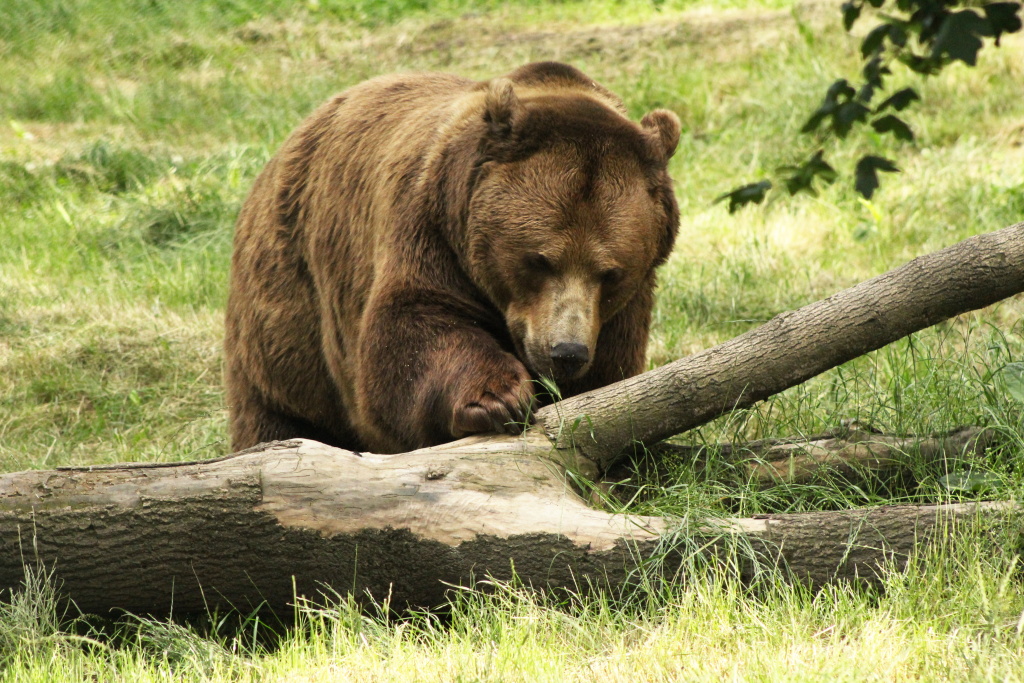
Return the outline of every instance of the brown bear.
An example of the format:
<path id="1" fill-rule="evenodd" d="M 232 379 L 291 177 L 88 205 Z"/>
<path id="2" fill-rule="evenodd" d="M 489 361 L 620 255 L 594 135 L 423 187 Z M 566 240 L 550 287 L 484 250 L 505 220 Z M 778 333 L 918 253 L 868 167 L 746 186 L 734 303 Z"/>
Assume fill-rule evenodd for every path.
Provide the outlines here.
<path id="1" fill-rule="evenodd" d="M 237 221 L 226 324 L 226 383 L 233 448 L 242 449 L 267 440 L 305 437 L 353 450 L 397 453 L 481 432 L 521 430 L 529 415 L 538 377 L 553 378 L 564 397 L 600 387 L 643 371 L 657 267 L 667 259 L 678 228 L 678 211 L 666 165 L 681 134 L 678 117 L 666 110 L 651 110 L 638 125 L 628 119 L 620 99 L 572 66 L 549 62 L 525 65 L 504 77 L 478 83 L 455 75 L 419 73 L 378 77 L 345 91 L 321 106 L 295 131 L 258 177 Z"/>

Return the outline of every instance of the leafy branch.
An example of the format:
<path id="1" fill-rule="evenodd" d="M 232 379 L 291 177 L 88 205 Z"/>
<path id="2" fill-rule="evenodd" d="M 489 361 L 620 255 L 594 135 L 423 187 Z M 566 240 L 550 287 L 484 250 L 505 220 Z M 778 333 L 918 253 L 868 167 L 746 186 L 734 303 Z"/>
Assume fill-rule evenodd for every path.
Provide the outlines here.
<path id="1" fill-rule="evenodd" d="M 909 87 L 896 91 L 875 105 L 875 97 L 884 91 L 886 78 L 892 74 L 891 65 L 900 63 L 914 72 L 927 76 L 936 74 L 956 60 L 974 67 L 985 38 L 992 38 L 998 47 L 1002 35 L 1021 31 L 1020 2 L 992 2 L 976 7 L 974 2 L 955 0 L 849 0 L 842 5 L 843 25 L 848 32 L 857 21 L 867 5 L 875 9 L 880 23 L 864 36 L 860 48 L 863 63 L 861 83 L 852 84 L 845 79 L 836 80 L 828 89 L 818 109 L 814 111 L 801 129 L 801 133 L 819 136 L 819 140 L 847 137 L 856 126 L 868 124 L 879 134 L 889 134 L 899 141 L 913 142 L 915 133 L 898 114 L 921 98 L 915 89 Z M 840 174 L 824 159 L 824 151 L 820 149 L 801 164 L 779 168 L 775 181 L 767 179 L 741 186 L 716 198 L 715 202 L 727 201 L 730 214 L 749 203 L 761 203 L 778 183 L 791 195 L 801 192 L 817 195 L 816 182 L 832 184 Z M 894 160 L 866 154 L 856 163 L 854 187 L 859 194 L 870 199 L 879 186 L 879 173 L 899 172 Z"/>

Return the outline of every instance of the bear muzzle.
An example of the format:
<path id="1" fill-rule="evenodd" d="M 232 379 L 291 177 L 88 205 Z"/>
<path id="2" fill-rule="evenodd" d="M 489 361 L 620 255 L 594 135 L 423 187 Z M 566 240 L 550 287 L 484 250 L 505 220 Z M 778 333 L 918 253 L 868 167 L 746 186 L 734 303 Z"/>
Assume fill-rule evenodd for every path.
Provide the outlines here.
<path id="1" fill-rule="evenodd" d="M 577 380 L 587 372 L 593 363 L 601 324 L 599 313 L 600 285 L 588 274 L 578 275 L 574 274 L 550 278 L 539 296 L 522 305 L 513 305 L 506 309 L 506 323 L 522 360 L 536 376 L 548 377 L 558 382 Z"/>

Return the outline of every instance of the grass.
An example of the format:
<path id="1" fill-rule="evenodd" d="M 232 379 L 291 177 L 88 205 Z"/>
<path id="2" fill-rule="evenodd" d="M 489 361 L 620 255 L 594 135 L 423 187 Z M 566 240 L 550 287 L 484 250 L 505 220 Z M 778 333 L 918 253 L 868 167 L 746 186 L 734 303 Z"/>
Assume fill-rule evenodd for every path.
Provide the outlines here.
<path id="1" fill-rule="evenodd" d="M 398 70 L 449 70 L 485 79 L 536 58 L 569 60 L 623 96 L 633 117 L 660 105 L 678 112 L 685 128 L 672 167 L 683 219 L 678 245 L 661 278 L 649 359 L 655 366 L 726 340 L 787 309 L 809 303 L 919 255 L 1024 219 L 1024 39 L 1008 36 L 999 50 L 984 49 L 977 68 L 955 67 L 928 81 L 897 72 L 892 88 L 914 85 L 925 100 L 906 116 L 918 135 L 912 146 L 865 134 L 843 146 L 795 134 L 833 78 L 857 76 L 856 41 L 838 29 L 839 8 L 764 0 L 569 0 L 348 1 L 193 0 L 185 3 L 128 0 L 10 0 L 0 5 L 0 463 L 3 471 L 116 461 L 193 459 L 227 452 L 220 348 L 233 218 L 258 171 L 293 127 L 325 97 L 374 74 Z M 301 625 L 268 640 L 251 633 L 269 627 L 254 619 L 189 626 L 129 618 L 114 626 L 64 619 L 39 576 L 0 610 L 0 680 L 390 680 L 754 679 L 1019 680 L 1024 596 L 1013 546 L 993 555 L 969 536 L 888 577 L 883 593 L 841 587 L 816 593 L 781 583 L 755 590 L 706 567 L 687 586 L 654 593 L 633 605 L 585 598 L 558 605 L 508 586 L 489 596 L 465 593 L 445 620 L 423 614 L 397 620 L 359 613 L 350 601 L 299 610 Z M 987 498 L 1021 499 L 1024 412 L 1006 387 L 1003 366 L 1024 361 L 1024 300 L 1019 297 L 928 330 L 684 436 L 701 443 L 821 432 L 852 418 L 896 434 L 936 432 L 964 424 L 990 424 L 1005 432 L 1008 444 L 986 461 Z M 656 490 L 635 510 L 691 516 L 846 508 L 897 501 L 943 501 L 976 495 L 950 490 L 941 475 L 962 473 L 962 463 L 949 462 L 949 472 L 919 469 L 912 485 L 851 488 L 838 483 L 759 490 L 744 482 L 707 480 L 685 463 L 673 463 L 674 485 Z M 867 203 L 846 182 L 729 216 L 714 197 L 806 155 L 820 145 L 843 172 L 864 152 L 895 156 L 902 169 Z"/>

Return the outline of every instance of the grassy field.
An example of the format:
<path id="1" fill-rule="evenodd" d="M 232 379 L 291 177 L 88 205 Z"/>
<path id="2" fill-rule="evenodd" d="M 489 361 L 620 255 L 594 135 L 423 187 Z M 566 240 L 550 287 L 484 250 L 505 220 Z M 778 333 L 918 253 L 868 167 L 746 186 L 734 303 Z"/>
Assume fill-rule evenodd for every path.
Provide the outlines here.
<path id="1" fill-rule="evenodd" d="M 298 4 L 263 0 L 6 0 L 0 4 L 0 467 L 4 471 L 87 463 L 193 459 L 227 452 L 220 351 L 233 219 L 255 175 L 293 127 L 326 96 L 375 74 L 399 70 L 447 70 L 485 79 L 537 58 L 570 61 L 621 95 L 634 118 L 653 107 L 671 107 L 683 120 L 683 137 L 671 167 L 683 218 L 676 252 L 663 271 L 650 354 L 652 367 L 723 341 L 770 318 L 943 246 L 1024 220 L 1024 41 L 1018 35 L 983 53 L 976 69 L 957 66 L 926 82 L 896 70 L 893 89 L 912 83 L 925 100 L 907 116 L 918 137 L 911 146 L 866 133 L 845 146 L 823 145 L 836 166 L 847 173 L 863 152 L 895 156 L 902 168 L 869 203 L 858 198 L 849 182 L 729 216 L 713 197 L 804 156 L 818 144 L 795 134 L 833 78 L 857 76 L 857 42 L 840 29 L 838 4 L 792 4 L 778 0 L 565 0 L 560 2 L 476 0 L 309 0 Z M 251 619 L 190 626 L 125 618 L 113 635 L 90 622 L 59 622 L 43 584 L 0 608 L 0 680 L 810 680 L 1024 680 L 1024 588 L 1013 547 L 995 553 L 980 539 L 969 537 L 931 552 L 908 572 L 890 574 L 880 593 L 841 588 L 814 593 L 779 582 L 752 590 L 710 566 L 692 586 L 647 594 L 626 606 L 591 598 L 558 605 L 510 588 L 491 596 L 464 594 L 444 621 L 425 614 L 398 621 L 358 613 L 350 603 L 300 609 L 300 625 L 270 642 L 256 632 L 272 627 Z M 684 437 L 707 442 L 822 432 L 852 418 L 897 434 L 934 432 L 965 424 L 996 425 L 1008 439 L 986 466 L 984 491 L 952 490 L 943 475 L 963 468 L 951 461 L 946 472 L 919 468 L 913 485 L 848 487 L 835 484 L 770 489 L 704 480 L 679 463 L 671 486 L 652 491 L 638 509 L 690 516 L 843 508 L 897 501 L 938 501 L 974 496 L 1019 500 L 1024 492 L 1024 420 L 1000 370 L 1024 359 L 1024 298 L 1019 297 L 925 331 L 752 408 L 726 417 Z"/>

